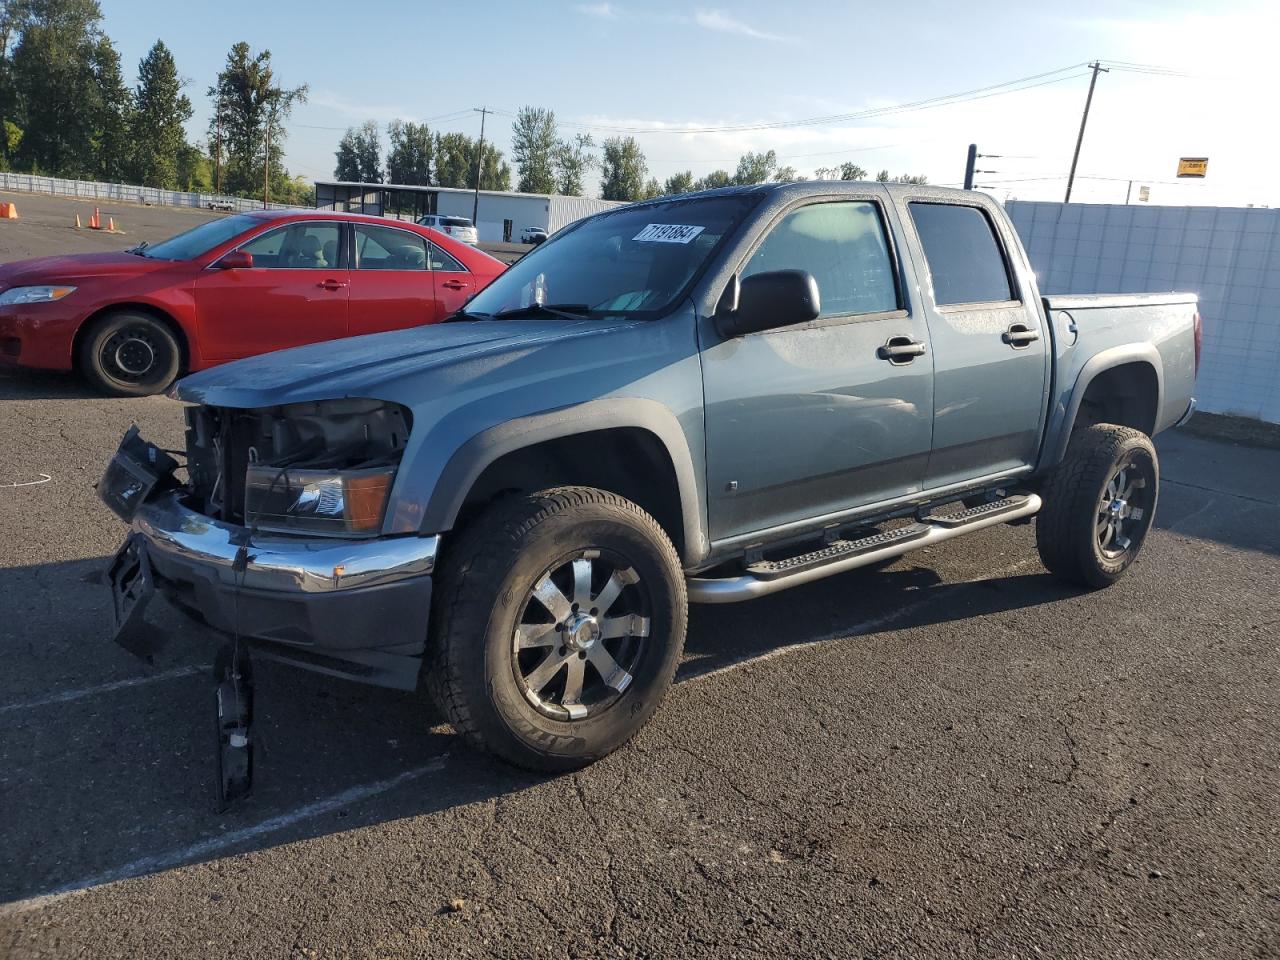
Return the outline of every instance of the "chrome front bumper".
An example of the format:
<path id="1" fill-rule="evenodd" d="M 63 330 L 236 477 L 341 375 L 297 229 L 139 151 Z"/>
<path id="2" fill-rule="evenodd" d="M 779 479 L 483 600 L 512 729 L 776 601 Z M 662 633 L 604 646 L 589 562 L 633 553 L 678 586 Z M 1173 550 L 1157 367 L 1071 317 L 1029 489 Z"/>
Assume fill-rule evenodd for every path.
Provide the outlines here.
<path id="1" fill-rule="evenodd" d="M 439 546 L 439 536 L 408 536 L 360 540 L 290 536 L 256 533 L 251 538 L 248 528 L 222 522 L 190 510 L 181 503 L 177 494 L 167 494 L 142 506 L 133 521 L 132 528 L 144 538 L 154 559 L 203 568 L 224 584 L 256 590 L 319 594 L 383 585 L 432 574 Z M 247 545 L 243 572 L 236 568 L 237 555 Z"/>

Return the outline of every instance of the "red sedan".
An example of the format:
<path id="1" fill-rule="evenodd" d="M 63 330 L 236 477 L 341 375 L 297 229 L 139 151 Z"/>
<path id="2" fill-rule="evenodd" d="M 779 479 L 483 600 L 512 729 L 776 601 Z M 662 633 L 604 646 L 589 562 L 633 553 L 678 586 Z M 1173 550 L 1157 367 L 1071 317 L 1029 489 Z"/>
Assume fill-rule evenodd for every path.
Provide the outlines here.
<path id="1" fill-rule="evenodd" d="M 46 257 L 0 265 L 0 363 L 55 370 L 76 370 L 98 388 L 117 395 L 141 395 L 163 391 L 178 375 L 231 360 L 303 344 L 442 321 L 506 268 L 502 262 L 434 230 L 399 221 L 326 211 L 260 211 L 213 220 L 163 242 L 123 252 Z"/>

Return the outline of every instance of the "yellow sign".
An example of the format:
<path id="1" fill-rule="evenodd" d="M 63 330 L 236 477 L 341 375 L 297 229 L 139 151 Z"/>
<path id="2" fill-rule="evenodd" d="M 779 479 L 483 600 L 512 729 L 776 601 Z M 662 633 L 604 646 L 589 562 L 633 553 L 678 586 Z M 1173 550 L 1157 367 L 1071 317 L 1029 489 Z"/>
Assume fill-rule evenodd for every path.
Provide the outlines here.
<path id="1" fill-rule="evenodd" d="M 1177 171 L 1177 178 L 1204 178 L 1207 172 L 1208 158 L 1185 158 L 1180 158 Z"/>

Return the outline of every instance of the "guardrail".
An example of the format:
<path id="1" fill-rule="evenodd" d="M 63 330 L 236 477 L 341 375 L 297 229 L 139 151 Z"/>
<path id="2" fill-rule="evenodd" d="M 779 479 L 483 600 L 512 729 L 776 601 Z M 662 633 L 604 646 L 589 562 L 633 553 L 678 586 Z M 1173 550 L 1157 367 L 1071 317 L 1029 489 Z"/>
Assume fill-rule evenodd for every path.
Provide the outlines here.
<path id="1" fill-rule="evenodd" d="M 226 210 L 236 212 L 263 209 L 262 201 L 222 195 L 168 190 L 127 184 L 74 180 L 20 173 L 4 172 L 0 174 L 0 190 L 16 192 L 36 193 L 95 201 L 121 201 L 154 205 Z M 269 209 L 296 209 L 296 205 L 291 204 L 269 203 Z"/>

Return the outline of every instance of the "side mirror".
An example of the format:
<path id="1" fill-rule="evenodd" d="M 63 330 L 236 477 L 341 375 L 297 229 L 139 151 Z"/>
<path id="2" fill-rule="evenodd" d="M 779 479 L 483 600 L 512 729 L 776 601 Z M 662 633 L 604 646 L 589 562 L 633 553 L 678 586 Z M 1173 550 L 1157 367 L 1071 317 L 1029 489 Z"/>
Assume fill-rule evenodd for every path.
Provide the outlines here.
<path id="1" fill-rule="evenodd" d="M 253 255 L 245 250 L 233 250 L 218 260 L 214 265 L 217 269 L 247 269 L 253 267 Z"/>
<path id="2" fill-rule="evenodd" d="M 736 309 L 717 315 L 716 322 L 720 333 L 726 337 L 735 337 L 815 320 L 821 312 L 820 295 L 816 280 L 809 272 L 801 270 L 779 270 L 754 275 L 741 280 L 738 292 Z"/>

